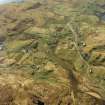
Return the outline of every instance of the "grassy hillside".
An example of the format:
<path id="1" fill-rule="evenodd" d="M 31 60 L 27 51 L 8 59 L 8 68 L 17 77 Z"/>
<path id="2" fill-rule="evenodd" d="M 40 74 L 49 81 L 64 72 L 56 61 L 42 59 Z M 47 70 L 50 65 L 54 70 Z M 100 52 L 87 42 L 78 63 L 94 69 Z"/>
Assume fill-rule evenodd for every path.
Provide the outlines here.
<path id="1" fill-rule="evenodd" d="M 0 55 L 0 105 L 104 105 L 105 101 L 105 29 L 105 0 L 60 0 L 25 0 L 25 2 L 19 3 L 12 3 L 0 5 L 0 48 L 1 46 Z"/>

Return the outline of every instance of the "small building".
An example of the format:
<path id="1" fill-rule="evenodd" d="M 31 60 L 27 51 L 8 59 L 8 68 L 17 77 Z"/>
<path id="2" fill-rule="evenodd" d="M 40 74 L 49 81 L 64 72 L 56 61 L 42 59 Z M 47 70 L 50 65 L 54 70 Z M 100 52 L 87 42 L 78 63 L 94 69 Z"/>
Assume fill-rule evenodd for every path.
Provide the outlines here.
<path id="1" fill-rule="evenodd" d="M 0 43 L 0 50 L 3 50 L 4 48 L 4 47 L 3 43 Z"/>
<path id="2" fill-rule="evenodd" d="M 86 43 L 85 42 L 81 42 L 82 46 L 85 47 L 86 47 Z"/>

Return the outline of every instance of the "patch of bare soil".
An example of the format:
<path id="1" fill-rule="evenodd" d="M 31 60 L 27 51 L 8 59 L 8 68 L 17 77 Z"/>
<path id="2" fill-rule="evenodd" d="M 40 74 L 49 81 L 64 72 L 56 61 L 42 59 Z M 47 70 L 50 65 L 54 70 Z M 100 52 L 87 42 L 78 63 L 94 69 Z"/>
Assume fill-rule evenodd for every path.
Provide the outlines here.
<path id="1" fill-rule="evenodd" d="M 31 77 L 24 73 L 18 71 L 14 73 L 6 72 L 1 73 L 0 78 L 0 105 L 61 105 L 60 103 L 62 103 L 62 105 L 69 105 L 72 102 L 68 93 L 69 93 L 69 87 L 68 87 L 61 85 L 60 84 L 56 85 L 55 84 L 51 85 L 49 83 L 37 80 L 38 81 L 33 80 Z"/>
<path id="2" fill-rule="evenodd" d="M 14 99 L 14 91 L 10 86 L 6 85 L 2 86 L 0 86 L 0 105 L 15 105 L 13 101 Z"/>

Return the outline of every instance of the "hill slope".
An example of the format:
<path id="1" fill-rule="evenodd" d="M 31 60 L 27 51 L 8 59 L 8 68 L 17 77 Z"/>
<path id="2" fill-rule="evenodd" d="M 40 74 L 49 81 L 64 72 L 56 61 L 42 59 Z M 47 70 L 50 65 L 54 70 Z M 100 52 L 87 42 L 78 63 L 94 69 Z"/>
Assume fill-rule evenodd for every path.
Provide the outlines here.
<path id="1" fill-rule="evenodd" d="M 105 34 L 104 27 L 105 23 L 104 14 L 105 10 L 104 5 L 105 1 L 103 0 L 99 2 L 98 0 L 93 1 L 85 0 L 39 0 L 26 0 L 25 2 L 19 3 L 13 3 L 2 5 L 0 5 L 0 105 L 62 105 L 104 105 L 105 95 Z"/>

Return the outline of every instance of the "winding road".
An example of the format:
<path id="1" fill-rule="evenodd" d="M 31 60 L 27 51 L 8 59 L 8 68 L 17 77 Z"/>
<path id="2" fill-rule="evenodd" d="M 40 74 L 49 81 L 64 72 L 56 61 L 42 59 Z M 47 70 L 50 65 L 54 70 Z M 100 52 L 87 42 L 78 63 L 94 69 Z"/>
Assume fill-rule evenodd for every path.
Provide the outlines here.
<path id="1" fill-rule="evenodd" d="M 91 68 L 89 64 L 82 56 L 80 50 L 78 46 L 78 34 L 76 32 L 73 28 L 73 27 L 69 22 L 67 25 L 74 36 L 74 44 L 80 57 L 85 63 L 87 66 L 87 74 L 89 69 L 90 72 L 91 70 Z"/>

